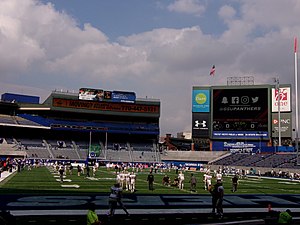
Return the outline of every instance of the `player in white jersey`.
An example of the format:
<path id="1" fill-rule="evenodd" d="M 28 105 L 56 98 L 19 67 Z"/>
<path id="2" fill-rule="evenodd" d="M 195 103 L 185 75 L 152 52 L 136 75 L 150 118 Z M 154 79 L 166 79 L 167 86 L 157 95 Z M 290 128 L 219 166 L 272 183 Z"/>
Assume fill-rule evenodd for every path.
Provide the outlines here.
<path id="1" fill-rule="evenodd" d="M 97 176 L 96 175 L 97 167 L 95 164 L 93 167 L 93 177 Z"/>
<path id="2" fill-rule="evenodd" d="M 130 190 L 130 173 L 126 173 L 124 174 L 125 178 L 125 181 L 126 191 Z"/>
<path id="3" fill-rule="evenodd" d="M 207 173 L 204 173 L 203 178 L 204 186 L 204 190 L 207 190 L 208 187 L 207 182 Z"/>
<path id="4" fill-rule="evenodd" d="M 125 175 L 122 171 L 120 174 L 120 187 L 123 188 L 124 188 L 125 184 Z"/>
<path id="5" fill-rule="evenodd" d="M 209 174 L 211 173 L 207 173 L 206 180 L 207 185 L 206 190 L 209 190 L 209 187 L 211 187 L 212 183 L 211 179 L 212 181 L 212 175 Z"/>
<path id="6" fill-rule="evenodd" d="M 136 180 L 136 176 L 133 171 L 130 175 L 130 190 L 132 193 L 135 192 L 135 186 Z"/>
<path id="7" fill-rule="evenodd" d="M 184 178 L 185 180 L 184 175 L 181 170 L 178 176 L 179 182 L 179 186 L 178 184 L 179 189 L 183 189 L 184 187 Z"/>
<path id="8" fill-rule="evenodd" d="M 116 179 L 116 183 L 119 183 L 120 185 L 120 173 L 117 173 Z"/>
<path id="9" fill-rule="evenodd" d="M 218 180 L 222 181 L 222 175 L 219 171 L 216 175 L 216 179 L 218 182 Z"/>

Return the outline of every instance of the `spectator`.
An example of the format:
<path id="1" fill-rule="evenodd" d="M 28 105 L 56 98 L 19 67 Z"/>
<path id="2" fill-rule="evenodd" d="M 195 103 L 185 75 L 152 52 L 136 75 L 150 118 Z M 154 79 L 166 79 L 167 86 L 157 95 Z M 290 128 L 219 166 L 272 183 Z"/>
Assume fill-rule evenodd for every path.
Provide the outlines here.
<path id="1" fill-rule="evenodd" d="M 291 210 L 287 209 L 286 211 L 280 212 L 278 220 L 278 224 L 292 224 L 292 219 Z"/>
<path id="2" fill-rule="evenodd" d="M 16 225 L 16 220 L 15 218 L 10 212 L 3 209 L 2 210 L 0 213 L 0 224 L 3 225 Z"/>
<path id="3" fill-rule="evenodd" d="M 95 204 L 93 203 L 89 203 L 88 207 L 87 220 L 87 225 L 100 225 L 101 223 L 98 218 L 98 216 L 95 211 Z"/>

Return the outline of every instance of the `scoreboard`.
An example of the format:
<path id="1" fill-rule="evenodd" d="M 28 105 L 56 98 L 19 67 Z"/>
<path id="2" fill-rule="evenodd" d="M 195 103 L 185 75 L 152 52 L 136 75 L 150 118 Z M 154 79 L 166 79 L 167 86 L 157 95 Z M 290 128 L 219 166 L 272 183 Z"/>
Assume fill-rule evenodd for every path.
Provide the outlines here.
<path id="1" fill-rule="evenodd" d="M 212 87 L 212 138 L 217 139 L 229 138 L 238 139 L 246 139 L 269 138 L 269 127 L 270 109 L 269 105 L 270 88 L 265 86 L 253 87 L 230 87 Z"/>

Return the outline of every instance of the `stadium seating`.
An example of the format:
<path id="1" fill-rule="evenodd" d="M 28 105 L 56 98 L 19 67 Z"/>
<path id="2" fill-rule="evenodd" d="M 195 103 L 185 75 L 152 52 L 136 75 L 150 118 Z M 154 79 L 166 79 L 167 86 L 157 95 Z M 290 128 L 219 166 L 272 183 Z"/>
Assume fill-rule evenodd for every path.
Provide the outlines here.
<path id="1" fill-rule="evenodd" d="M 297 165 L 297 155 L 294 155 L 294 158 L 293 158 L 288 161 L 287 161 L 282 164 L 278 166 L 278 168 L 293 169 L 298 169 L 298 170 L 300 169 L 300 165 Z"/>
<path id="2" fill-rule="evenodd" d="M 295 158 L 295 154 L 291 153 L 287 153 L 285 154 L 272 154 L 268 157 L 261 161 L 256 163 L 256 166 L 261 167 L 261 166 L 266 167 L 276 168 L 288 161 L 294 158 Z"/>
<path id="3" fill-rule="evenodd" d="M 153 146 L 153 143 L 131 143 L 133 142 L 130 143 L 132 150 L 137 151 L 153 151 L 155 150 Z"/>
<path id="4" fill-rule="evenodd" d="M 110 150 L 106 150 L 106 160 L 108 160 L 114 162 L 132 162 L 132 159 L 130 155 L 130 151 L 121 150 L 121 151 Z"/>
<path id="5" fill-rule="evenodd" d="M 27 119 L 22 117 L 16 116 L 7 115 L 3 114 L 0 114 L 0 123 L 7 124 L 19 125 L 34 126 L 39 126 L 40 124 Z"/>
<path id="6" fill-rule="evenodd" d="M 164 154 L 161 154 L 161 160 L 166 160 L 171 161 L 169 160 L 182 161 L 190 161 L 207 162 L 207 163 L 214 160 L 215 159 L 221 157 L 226 154 L 227 154 L 227 152 L 219 151 L 165 151 Z"/>
<path id="7" fill-rule="evenodd" d="M 16 124 L 16 122 L 12 116 L 3 114 L 0 114 L 0 123 L 7 124 Z"/>
<path id="8" fill-rule="evenodd" d="M 91 121 L 75 121 L 59 119 L 54 119 L 46 118 L 41 116 L 28 114 L 18 114 L 19 117 L 40 125 L 42 126 L 51 127 L 54 129 L 67 130 L 72 130 L 88 128 L 97 131 L 104 131 L 108 129 L 113 133 L 122 133 L 126 134 L 130 133 L 135 134 L 135 133 L 142 134 L 158 134 L 159 127 L 155 124 L 141 123 L 113 122 L 103 122 L 99 121 L 95 122 Z"/>
<path id="9" fill-rule="evenodd" d="M 210 162 L 210 165 L 227 166 L 240 166 L 244 167 L 269 168 L 269 169 L 276 168 L 294 169 L 298 169 L 300 168 L 297 164 L 297 153 L 268 153 L 252 154 L 234 153 L 236 154 L 231 154 L 221 159 Z"/>
<path id="10" fill-rule="evenodd" d="M 159 158 L 158 160 L 157 155 L 153 150 L 152 152 L 150 151 L 132 151 L 132 162 L 159 162 Z"/>

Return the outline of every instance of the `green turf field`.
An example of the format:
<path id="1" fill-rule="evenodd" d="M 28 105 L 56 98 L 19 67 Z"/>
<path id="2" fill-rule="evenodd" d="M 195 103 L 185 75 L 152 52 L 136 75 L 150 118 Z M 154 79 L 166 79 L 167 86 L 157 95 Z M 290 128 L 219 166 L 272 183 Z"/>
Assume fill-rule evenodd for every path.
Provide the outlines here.
<path id="1" fill-rule="evenodd" d="M 63 184 L 59 182 L 58 174 L 53 173 L 52 168 L 42 167 L 34 168 L 30 171 L 25 169 L 18 173 L 18 172 L 8 178 L 0 184 L 1 194 L 22 193 L 68 193 L 72 194 L 77 193 L 108 193 L 111 186 L 115 183 L 116 177 L 114 170 L 107 171 L 107 168 L 100 168 L 97 172 L 95 177 L 88 179 L 83 174 L 78 177 L 75 168 L 72 175 L 67 174 L 67 175 Z M 137 173 L 136 186 L 136 194 L 190 194 L 190 186 L 189 182 L 190 174 L 194 173 L 197 179 L 197 190 L 196 194 L 208 194 L 210 193 L 204 190 L 203 178 L 203 173 L 199 172 L 195 172 L 185 171 L 185 183 L 184 190 L 181 190 L 176 187 L 162 185 L 162 178 L 166 173 L 172 180 L 177 176 L 174 170 L 166 172 L 160 172 L 154 173 L 155 181 L 154 185 L 155 191 L 148 191 L 147 176 L 150 170 L 146 170 Z M 300 194 L 300 182 L 280 179 L 272 179 L 252 177 L 241 179 L 239 179 L 238 191 L 233 194 Z M 225 194 L 231 194 L 231 176 L 223 177 L 223 185 L 225 189 Z M 215 179 L 213 179 L 211 183 L 215 184 Z M 124 191 L 127 195 L 131 192 Z M 67 187 L 62 187 L 62 185 L 67 185 Z"/>

